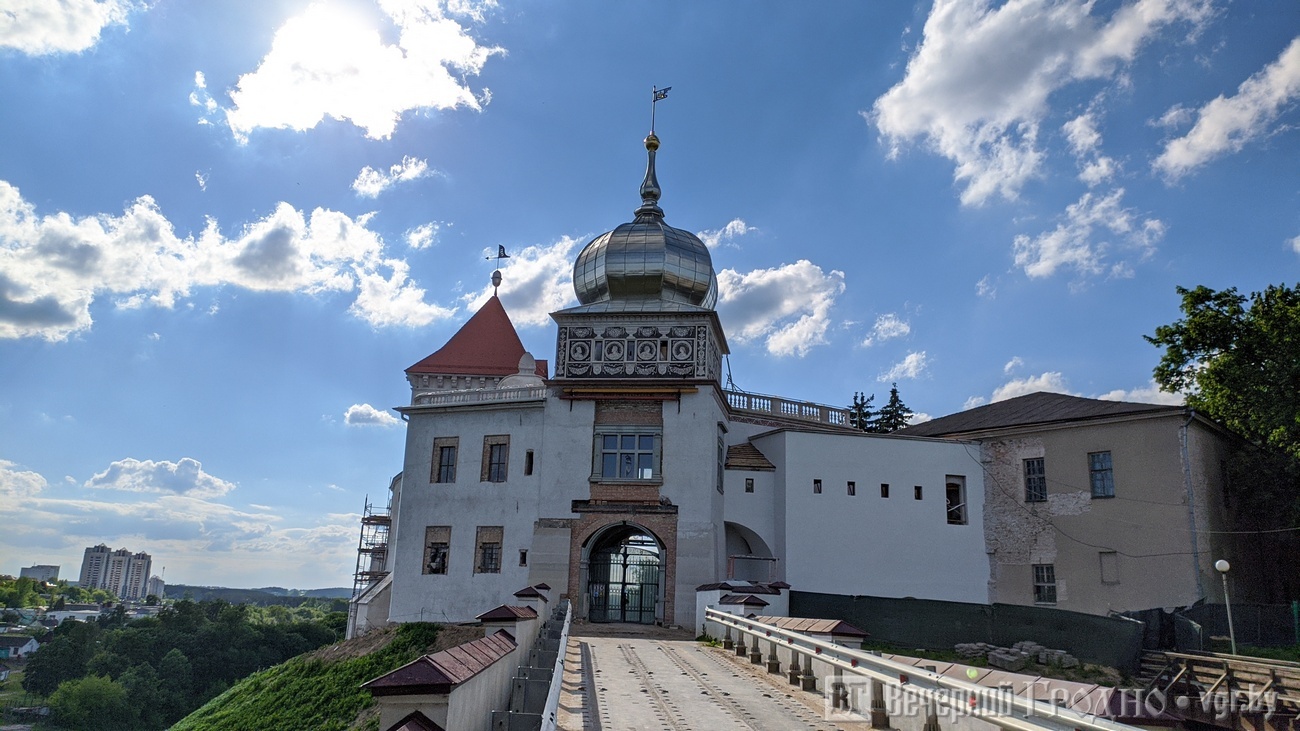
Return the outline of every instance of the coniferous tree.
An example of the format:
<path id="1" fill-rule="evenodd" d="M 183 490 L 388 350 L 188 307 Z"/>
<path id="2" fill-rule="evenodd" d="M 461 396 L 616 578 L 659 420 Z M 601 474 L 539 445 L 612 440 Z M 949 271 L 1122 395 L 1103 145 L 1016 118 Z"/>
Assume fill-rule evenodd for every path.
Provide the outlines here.
<path id="1" fill-rule="evenodd" d="M 913 415 L 913 411 L 902 402 L 898 394 L 897 383 L 892 383 L 891 387 L 889 401 L 879 410 L 873 423 L 874 431 L 882 433 L 889 433 L 907 426 L 909 418 Z"/>
<path id="2" fill-rule="evenodd" d="M 873 431 L 872 419 L 873 413 L 870 407 L 874 399 L 874 394 L 865 397 L 863 392 L 855 392 L 849 413 L 849 424 L 852 428 L 862 431 Z"/>

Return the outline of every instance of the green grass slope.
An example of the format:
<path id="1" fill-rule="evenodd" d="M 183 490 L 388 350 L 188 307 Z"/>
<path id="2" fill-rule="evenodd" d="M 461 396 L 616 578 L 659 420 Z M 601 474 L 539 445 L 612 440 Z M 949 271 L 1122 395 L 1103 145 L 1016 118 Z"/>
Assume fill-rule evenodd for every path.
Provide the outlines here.
<path id="1" fill-rule="evenodd" d="M 464 628 L 454 627 L 444 628 L 430 623 L 408 623 L 311 652 L 247 677 L 173 726 L 171 731 L 246 731 L 253 729 L 320 731 L 345 731 L 373 718 L 376 726 L 378 718 L 364 712 L 374 704 L 370 694 L 360 688 L 360 684 L 392 670 L 447 643 L 458 644 Z M 474 636 L 481 636 L 482 628 L 474 628 Z"/>

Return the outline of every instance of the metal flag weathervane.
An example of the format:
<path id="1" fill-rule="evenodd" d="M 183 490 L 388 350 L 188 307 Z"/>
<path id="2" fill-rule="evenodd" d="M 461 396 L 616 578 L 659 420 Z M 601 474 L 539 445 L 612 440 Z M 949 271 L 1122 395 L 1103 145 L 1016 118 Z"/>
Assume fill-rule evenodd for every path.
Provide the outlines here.
<path id="1" fill-rule="evenodd" d="M 510 258 L 503 245 L 498 244 L 498 252 L 495 257 L 489 255 L 484 259 L 490 260 L 495 258 L 497 269 L 493 272 L 491 280 L 494 288 L 494 295 L 495 297 L 502 279 L 501 273 L 499 268 L 502 259 Z"/>
<path id="2" fill-rule="evenodd" d="M 665 87 L 661 89 L 654 86 L 652 86 L 652 117 L 651 134 L 654 135 L 655 123 L 655 111 L 657 102 L 667 98 L 668 94 L 672 87 Z"/>

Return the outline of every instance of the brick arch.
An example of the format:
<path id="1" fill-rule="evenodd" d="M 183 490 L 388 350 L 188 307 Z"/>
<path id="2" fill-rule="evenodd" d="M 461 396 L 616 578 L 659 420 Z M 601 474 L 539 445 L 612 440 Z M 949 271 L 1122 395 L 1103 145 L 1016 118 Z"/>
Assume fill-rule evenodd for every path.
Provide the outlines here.
<path id="1" fill-rule="evenodd" d="M 653 537 L 660 546 L 662 553 L 661 573 L 663 584 L 662 613 L 658 620 L 666 625 L 676 624 L 675 590 L 677 553 L 677 513 L 673 511 L 658 512 L 583 513 L 571 534 L 568 580 L 568 594 L 575 606 L 575 616 L 585 619 L 588 615 L 586 588 L 586 572 L 592 538 L 612 527 L 623 525 L 631 526 Z"/>

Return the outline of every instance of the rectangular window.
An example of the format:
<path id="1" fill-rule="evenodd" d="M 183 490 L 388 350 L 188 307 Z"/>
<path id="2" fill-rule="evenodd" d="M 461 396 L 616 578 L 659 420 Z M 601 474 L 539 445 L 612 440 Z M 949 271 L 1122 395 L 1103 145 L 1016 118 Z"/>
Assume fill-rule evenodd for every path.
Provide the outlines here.
<path id="1" fill-rule="evenodd" d="M 521 549 L 519 552 L 519 566 L 528 566 L 528 551 L 525 549 Z"/>
<path id="2" fill-rule="evenodd" d="M 889 498 L 889 490 L 890 486 L 886 483 L 882 483 L 880 486 L 880 494 L 881 498 Z"/>
<path id="3" fill-rule="evenodd" d="M 745 478 L 745 493 L 754 493 L 754 478 Z"/>
<path id="4" fill-rule="evenodd" d="M 850 496 L 856 496 L 856 483 L 853 481 L 847 481 L 847 494 Z"/>
<path id="5" fill-rule="evenodd" d="M 1057 604 L 1056 578 L 1053 564 L 1032 564 L 1034 598 L 1035 604 Z"/>
<path id="6" fill-rule="evenodd" d="M 716 480 L 716 489 L 720 494 L 724 494 L 725 458 L 726 452 L 726 447 L 721 432 L 721 428 L 719 428 L 719 434 L 717 440 Z"/>
<path id="7" fill-rule="evenodd" d="M 498 483 L 506 481 L 508 475 L 509 435 L 490 435 L 484 437 L 483 456 L 481 474 L 481 481 Z"/>
<path id="8" fill-rule="evenodd" d="M 914 488 L 914 500 L 923 500 L 923 487 L 917 484 Z"/>
<path id="9" fill-rule="evenodd" d="M 440 483 L 454 483 L 456 479 L 457 456 L 458 450 L 458 437 L 435 438 L 433 453 L 434 461 L 431 482 Z"/>
<path id="10" fill-rule="evenodd" d="M 1045 502 L 1047 498 L 1047 490 L 1045 474 L 1045 458 L 1033 458 L 1023 460 L 1024 469 L 1025 497 L 1025 502 Z"/>
<path id="11" fill-rule="evenodd" d="M 946 488 L 945 492 L 947 523 L 953 525 L 967 525 L 967 508 L 965 478 L 962 476 L 948 475 L 945 482 Z"/>
<path id="12" fill-rule="evenodd" d="M 501 573 L 503 526 L 478 526 L 476 540 L 476 560 L 474 573 Z"/>
<path id="13" fill-rule="evenodd" d="M 605 433 L 596 435 L 597 459 L 593 476 L 609 480 L 652 480 L 659 478 L 658 465 L 658 451 L 659 435 L 652 433 Z"/>
<path id="14" fill-rule="evenodd" d="M 423 574 L 447 574 L 451 526 L 428 526 L 426 529 Z"/>
<path id="15" fill-rule="evenodd" d="M 813 479 L 813 494 L 822 494 L 822 483 L 821 479 Z"/>
<path id="16" fill-rule="evenodd" d="M 1114 551 L 1103 551 L 1099 553 L 1100 572 L 1101 582 L 1104 584 L 1120 584 L 1118 553 Z"/>
<path id="17" fill-rule="evenodd" d="M 1107 451 L 1101 452 L 1088 453 L 1088 458 L 1091 489 L 1092 498 L 1109 498 L 1115 496 L 1111 453 Z"/>
<path id="18" fill-rule="evenodd" d="M 524 468 L 524 475 L 528 476 L 533 474 L 534 460 L 534 450 L 526 450 Z"/>

